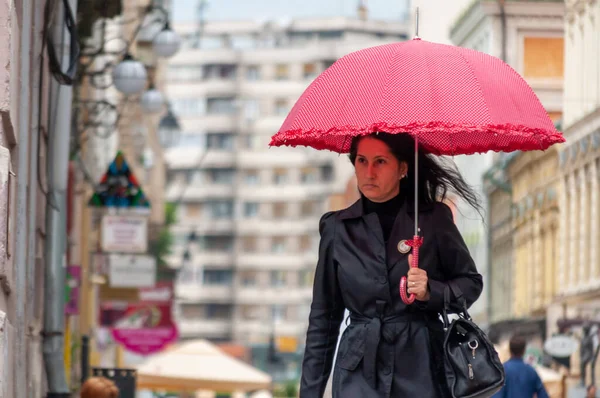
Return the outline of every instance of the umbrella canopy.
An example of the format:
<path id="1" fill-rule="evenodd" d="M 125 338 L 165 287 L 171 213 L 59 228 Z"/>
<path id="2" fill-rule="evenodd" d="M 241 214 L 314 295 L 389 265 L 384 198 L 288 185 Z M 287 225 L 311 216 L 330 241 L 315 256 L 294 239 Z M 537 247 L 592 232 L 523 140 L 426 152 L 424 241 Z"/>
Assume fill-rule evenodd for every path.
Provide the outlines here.
<path id="1" fill-rule="evenodd" d="M 321 74 L 306 90 L 296 103 L 277 134 L 272 137 L 271 146 L 293 146 L 302 145 L 344 153 L 348 152 L 353 137 L 380 131 L 391 133 L 411 133 L 431 153 L 439 155 L 469 154 L 488 151 L 543 150 L 556 143 L 565 142 L 562 134 L 556 130 L 553 123 L 533 91 L 521 76 L 500 59 L 474 50 L 415 39 L 409 41 L 372 47 L 346 55 Z"/>
<path id="2" fill-rule="evenodd" d="M 137 373 L 137 388 L 142 389 L 180 391 L 210 390 L 219 392 L 252 391 L 270 388 L 272 378 L 267 374 L 245 363 L 227 355 L 206 340 L 197 340 L 185 343 L 171 350 L 155 355 L 139 367 Z"/>

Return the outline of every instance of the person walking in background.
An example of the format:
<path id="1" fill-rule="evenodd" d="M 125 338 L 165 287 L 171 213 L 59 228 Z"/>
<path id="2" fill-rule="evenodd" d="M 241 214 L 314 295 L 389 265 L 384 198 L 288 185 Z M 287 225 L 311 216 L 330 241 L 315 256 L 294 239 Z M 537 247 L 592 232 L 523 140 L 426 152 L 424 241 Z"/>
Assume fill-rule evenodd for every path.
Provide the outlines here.
<path id="1" fill-rule="evenodd" d="M 86 382 L 82 386 L 80 397 L 83 398 L 119 398 L 119 391 L 114 382 L 106 378 L 102 377 L 93 377 L 86 380 Z"/>
<path id="2" fill-rule="evenodd" d="M 586 394 L 586 398 L 596 398 L 597 389 L 595 385 L 594 384 L 587 386 Z"/>
<path id="3" fill-rule="evenodd" d="M 526 341 L 522 336 L 514 335 L 509 342 L 509 347 L 511 356 L 510 360 L 504 363 L 505 373 L 505 386 L 493 397 L 502 398 L 549 398 L 541 379 L 533 367 L 523 361 L 523 357 L 525 353 L 526 345 Z"/>

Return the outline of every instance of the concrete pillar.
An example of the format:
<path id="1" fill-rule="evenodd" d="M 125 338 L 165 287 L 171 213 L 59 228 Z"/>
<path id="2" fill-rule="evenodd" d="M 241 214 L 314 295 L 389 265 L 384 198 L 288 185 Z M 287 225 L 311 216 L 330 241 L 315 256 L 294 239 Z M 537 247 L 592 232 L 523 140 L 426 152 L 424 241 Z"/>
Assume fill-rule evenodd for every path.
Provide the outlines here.
<path id="1" fill-rule="evenodd" d="M 578 264 L 577 262 L 578 258 L 576 254 L 578 250 L 576 236 L 577 238 L 577 224 L 578 220 L 577 215 L 577 204 L 576 179 L 575 173 L 573 173 L 568 176 L 568 187 L 569 191 L 568 198 L 569 224 L 567 230 L 567 240 L 564 242 L 569 245 L 568 255 L 566 259 L 565 266 L 568 271 L 568 286 L 569 290 L 575 286 L 577 282 Z"/>
<path id="2" fill-rule="evenodd" d="M 599 274 L 598 253 L 597 243 L 599 242 L 598 229 L 598 224 L 600 223 L 598 207 L 598 179 L 597 162 L 595 158 L 590 165 L 590 185 L 591 193 L 590 216 L 591 223 L 590 242 L 590 277 L 594 284 L 598 283 L 600 276 Z"/>
<path id="3" fill-rule="evenodd" d="M 567 176 L 560 177 L 559 188 L 559 232 L 558 230 L 560 244 L 558 244 L 558 280 L 564 282 L 559 284 L 558 285 L 558 293 L 563 293 L 568 282 L 567 262 L 568 248 L 568 231 L 569 223 L 568 216 L 569 212 L 568 201 L 568 194 L 567 193 L 568 189 Z"/>

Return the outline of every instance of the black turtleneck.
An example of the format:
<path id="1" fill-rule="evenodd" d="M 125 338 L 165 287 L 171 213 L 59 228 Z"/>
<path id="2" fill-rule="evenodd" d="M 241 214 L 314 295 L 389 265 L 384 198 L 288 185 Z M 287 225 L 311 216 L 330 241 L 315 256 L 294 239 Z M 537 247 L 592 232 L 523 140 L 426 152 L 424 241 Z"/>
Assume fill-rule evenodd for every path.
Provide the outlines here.
<path id="1" fill-rule="evenodd" d="M 376 213 L 379 219 L 383 232 L 385 241 L 387 242 L 392 230 L 397 214 L 403 203 L 404 198 L 400 193 L 397 196 L 385 202 L 380 203 L 371 201 L 363 195 L 363 205 L 365 214 Z"/>

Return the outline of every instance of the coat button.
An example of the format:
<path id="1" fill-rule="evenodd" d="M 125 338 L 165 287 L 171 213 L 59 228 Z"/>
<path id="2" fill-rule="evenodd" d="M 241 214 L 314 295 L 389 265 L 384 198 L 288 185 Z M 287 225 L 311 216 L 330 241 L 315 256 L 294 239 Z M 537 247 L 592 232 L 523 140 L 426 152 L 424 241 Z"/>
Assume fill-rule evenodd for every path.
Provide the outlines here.
<path id="1" fill-rule="evenodd" d="M 384 276 L 380 276 L 375 279 L 377 279 L 379 283 L 384 284 L 388 283 L 387 282 L 387 278 Z"/>
<path id="2" fill-rule="evenodd" d="M 391 367 L 386 367 L 383 369 L 383 373 L 386 375 L 392 374 L 391 373 Z"/>

